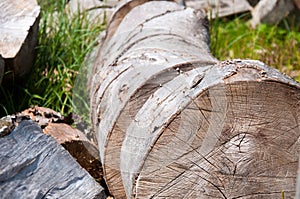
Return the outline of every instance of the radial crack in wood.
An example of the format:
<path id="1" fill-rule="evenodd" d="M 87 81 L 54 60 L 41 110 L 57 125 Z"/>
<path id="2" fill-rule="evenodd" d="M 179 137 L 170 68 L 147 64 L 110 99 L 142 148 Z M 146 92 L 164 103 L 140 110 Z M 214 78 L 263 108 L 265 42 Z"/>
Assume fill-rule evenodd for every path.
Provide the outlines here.
<path id="1" fill-rule="evenodd" d="M 280 197 L 282 189 L 286 192 L 286 197 L 293 197 L 295 193 L 295 184 L 298 167 L 299 147 L 298 137 L 300 133 L 298 123 L 300 118 L 298 102 L 300 98 L 299 87 L 289 81 L 278 81 L 279 74 L 274 73 L 269 76 L 269 70 L 263 77 L 255 62 L 255 69 L 243 67 L 244 62 L 233 67 L 238 69 L 236 74 L 217 84 L 205 84 L 207 73 L 202 81 L 202 86 L 208 85 L 191 100 L 189 104 L 180 111 L 167 125 L 156 137 L 148 147 L 148 155 L 143 160 L 131 161 L 132 166 L 138 163 L 142 164 L 139 170 L 131 172 L 135 175 L 134 181 L 127 181 L 129 185 L 135 185 L 132 189 L 136 198 L 158 198 L 162 197 L 195 198 L 236 198 L 244 196 L 263 198 L 271 198 Z M 124 161 L 129 154 L 141 153 L 135 151 L 128 154 L 124 153 Z M 219 68 L 213 67 L 211 72 Z"/>

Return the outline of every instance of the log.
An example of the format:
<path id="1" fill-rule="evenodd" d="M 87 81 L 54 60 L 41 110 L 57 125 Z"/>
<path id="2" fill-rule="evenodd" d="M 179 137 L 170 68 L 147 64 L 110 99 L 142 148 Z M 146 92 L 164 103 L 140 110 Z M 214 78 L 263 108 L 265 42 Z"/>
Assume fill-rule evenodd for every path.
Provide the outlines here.
<path id="1" fill-rule="evenodd" d="M 70 12 L 71 16 L 71 17 L 80 13 L 85 13 L 88 19 L 91 23 L 105 23 L 105 24 L 109 23 L 112 14 L 115 8 L 119 1 L 117 0 L 104 1 L 88 0 L 83 1 L 79 0 L 71 0 L 67 5 L 66 10 Z"/>
<path id="2" fill-rule="evenodd" d="M 106 37 L 95 60 L 90 79 L 91 116 L 99 146 L 100 157 L 103 164 L 104 176 L 110 192 L 116 198 L 281 198 L 283 189 L 287 198 L 294 197 L 299 155 L 299 112 L 300 86 L 297 82 L 260 62 L 253 60 L 218 61 L 209 52 L 208 24 L 203 13 L 171 2 L 161 1 L 141 3 L 137 0 L 134 6 L 129 6 L 125 14 L 116 12 L 109 26 Z"/>
<path id="3" fill-rule="evenodd" d="M 10 134 L 0 138 L 0 188 L 0 192 L 1 198 L 105 198 L 104 189 L 73 159 L 71 155 L 50 136 L 44 135 L 40 127 L 35 122 L 23 120 L 18 125 Z"/>
<path id="4" fill-rule="evenodd" d="M 70 118 L 62 116 L 60 113 L 56 112 L 51 109 L 43 107 L 34 106 L 19 113 L 17 117 L 27 117 L 36 122 L 41 128 L 44 134 L 52 136 L 56 141 L 58 143 L 62 145 L 73 157 L 80 165 L 83 168 L 98 182 L 104 187 L 106 186 L 103 179 L 103 175 L 102 166 L 100 160 L 97 146 L 87 138 L 85 134 L 79 130 L 74 128 L 68 124 L 72 122 Z"/>
<path id="5" fill-rule="evenodd" d="M 104 172 L 117 178 L 106 177 L 109 189 L 116 189 L 122 191 L 120 195 L 111 190 L 113 195 L 118 198 L 124 197 L 124 191 L 118 186 L 122 186 L 120 174 L 119 160 L 109 156 L 104 155 L 104 150 L 106 143 L 106 137 L 115 143 L 118 134 L 110 133 L 116 119 L 118 118 L 130 97 L 134 102 L 136 97 L 143 93 L 136 92 L 139 90 L 148 89 L 148 93 L 143 100 L 152 93 L 155 89 L 175 76 L 182 70 L 187 70 L 186 63 L 201 59 L 204 65 L 208 62 L 214 63 L 216 61 L 209 52 L 208 41 L 209 39 L 206 30 L 201 21 L 204 20 L 203 13 L 195 11 L 189 8 L 187 9 L 175 3 L 167 2 L 148 2 L 136 8 L 143 9 L 130 12 L 126 17 L 132 16 L 135 20 L 122 21 L 118 27 L 115 23 L 109 25 L 113 30 L 109 31 L 96 61 L 95 66 L 104 66 L 94 68 L 93 82 L 91 90 L 92 94 L 91 110 L 93 123 L 97 126 L 96 129 L 98 139 L 101 161 L 104 165 Z M 111 90 L 117 91 L 119 86 L 125 92 L 117 100 L 113 98 L 115 94 L 109 95 Z M 131 58 L 131 62 L 141 57 L 143 61 L 132 66 L 130 60 L 126 60 L 129 54 Z M 114 145 L 110 145 L 108 151 L 114 150 L 114 153 L 107 152 L 113 156 L 117 156 L 120 151 L 118 153 Z M 115 165 L 105 166 L 105 162 L 110 159 L 115 161 L 109 161 Z M 110 83 L 113 81 L 118 82 L 122 85 L 115 85 Z M 109 102 L 114 102 L 114 109 L 111 108 Z M 126 114 L 121 119 L 131 119 Z M 176 17 L 181 20 L 174 21 L 172 17 Z M 125 31 L 113 33 L 116 29 Z M 165 20 L 163 24 L 159 23 L 161 19 Z M 163 66 L 165 59 L 169 61 Z M 98 125 L 97 118 L 101 121 Z M 142 34 L 136 34 L 143 30 Z M 187 32 L 184 30 L 195 30 Z M 134 94 L 135 92 L 137 96 L 130 96 Z M 114 173 L 119 174 L 118 178 Z M 141 51 L 142 47 L 146 50 Z M 149 76 L 153 79 L 148 80 Z M 111 170 L 115 171 L 106 171 L 106 169 Z M 182 23 L 188 21 L 190 23 Z M 164 42 L 164 46 L 160 45 Z M 152 70 L 147 69 L 151 67 Z"/>
<path id="6" fill-rule="evenodd" d="M 256 27 L 258 24 L 263 23 L 273 24 L 277 24 L 281 21 L 280 20 L 287 16 L 295 7 L 293 0 L 261 0 L 252 11 L 251 14 L 252 14 L 252 18 L 250 21 L 252 27 Z"/>
<path id="7" fill-rule="evenodd" d="M 194 9 L 203 9 L 206 11 L 207 15 L 211 17 L 212 19 L 219 18 L 236 14 L 247 12 L 251 10 L 251 7 L 247 0 L 238 0 L 240 1 L 232 0 L 208 0 L 210 1 L 204 0 L 185 0 L 185 5 Z"/>
<path id="8" fill-rule="evenodd" d="M 13 77 L 19 79 L 25 75 L 29 72 L 33 64 L 35 56 L 35 48 L 37 44 L 38 40 L 38 32 L 39 18 L 40 8 L 37 4 L 36 0 L 23 0 L 19 1 L 9 0 L 2 0 L 0 3 L 0 52 L 5 62 L 5 70 L 7 78 L 4 79 Z"/>
<path id="9" fill-rule="evenodd" d="M 62 122 L 65 120 L 63 116 L 59 113 L 49 108 L 36 106 L 33 106 L 17 114 L 17 116 L 22 117 L 27 117 L 34 121 L 43 129 L 50 123 L 57 122 Z M 59 139 L 58 141 L 57 139 L 58 143 L 60 143 Z"/>
<path id="10" fill-rule="evenodd" d="M 63 123 L 49 123 L 43 130 L 43 134 L 50 135 L 55 138 L 55 140 L 65 148 L 73 157 L 80 165 L 83 168 L 98 182 L 104 187 L 106 186 L 103 180 L 103 174 L 102 167 L 99 156 L 98 149 L 92 142 L 88 140 L 82 132 L 76 129 L 75 129 L 68 125 Z"/>

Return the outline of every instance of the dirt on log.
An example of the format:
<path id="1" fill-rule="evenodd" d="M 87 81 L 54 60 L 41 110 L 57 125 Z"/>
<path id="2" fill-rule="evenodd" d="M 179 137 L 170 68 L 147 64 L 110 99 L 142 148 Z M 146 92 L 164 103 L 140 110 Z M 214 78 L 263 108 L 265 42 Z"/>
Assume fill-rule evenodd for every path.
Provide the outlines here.
<path id="1" fill-rule="evenodd" d="M 35 122 L 28 120 L 23 120 L 18 125 L 10 134 L 2 135 L 0 139 L 0 189 L 1 198 L 105 198 L 104 189 L 73 159 L 71 155 L 50 136 L 43 134 L 41 129 Z"/>

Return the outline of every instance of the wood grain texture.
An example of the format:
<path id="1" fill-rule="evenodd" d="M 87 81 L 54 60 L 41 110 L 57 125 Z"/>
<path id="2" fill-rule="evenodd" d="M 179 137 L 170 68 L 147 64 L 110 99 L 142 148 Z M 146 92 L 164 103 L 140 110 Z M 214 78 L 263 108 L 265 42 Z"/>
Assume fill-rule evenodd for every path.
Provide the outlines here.
<path id="1" fill-rule="evenodd" d="M 0 138 L 0 144 L 1 148 L 0 155 L 0 192 L 1 198 L 105 198 L 104 190 L 101 186 L 97 184 L 93 178 L 74 160 L 70 154 L 51 137 L 43 134 L 41 129 L 34 122 L 25 120 L 20 123 L 9 135 Z"/>
<path id="2" fill-rule="evenodd" d="M 123 142 L 121 157 L 126 162 L 132 165 L 122 173 L 123 181 L 132 187 L 128 190 L 133 191 L 134 198 L 279 198 L 283 189 L 287 198 L 294 197 L 299 155 L 299 108 L 298 104 L 300 97 L 299 86 L 281 74 L 265 67 L 262 63 L 251 61 L 244 61 L 239 63 L 223 64 L 212 67 L 205 75 L 202 81 L 190 94 L 191 99 L 186 106 L 181 102 L 176 114 L 170 114 L 169 118 L 163 128 L 158 129 L 153 126 L 151 130 L 145 131 L 140 137 L 143 141 L 147 138 L 152 138 L 146 146 L 148 155 L 144 156 L 144 161 L 136 158 L 143 147 L 137 148 L 142 141 Z M 127 131 L 126 138 L 136 140 L 136 135 Z M 138 170 L 133 169 L 135 164 L 141 164 Z M 212 77 L 216 77 L 217 71 L 221 72 L 219 77 L 214 80 Z M 150 114 L 151 117 L 156 118 L 156 115 Z M 144 118 L 150 115 L 143 114 Z M 131 157 L 130 162 L 125 160 Z M 154 129 L 156 137 L 153 138 Z"/>
<path id="3" fill-rule="evenodd" d="M 34 60 L 35 56 L 34 50 L 37 44 L 37 39 L 40 8 L 37 4 L 36 0 L 24 0 L 20 1 L 6 0 L 2 0 L 0 3 L 0 53 L 5 61 L 6 71 L 12 71 L 16 77 L 22 76 L 29 72 Z"/>

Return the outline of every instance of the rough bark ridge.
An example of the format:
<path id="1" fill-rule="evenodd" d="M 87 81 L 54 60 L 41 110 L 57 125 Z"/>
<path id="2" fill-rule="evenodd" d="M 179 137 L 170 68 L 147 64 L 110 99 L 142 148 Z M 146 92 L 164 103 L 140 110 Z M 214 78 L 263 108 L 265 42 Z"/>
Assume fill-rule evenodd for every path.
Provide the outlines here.
<path id="1" fill-rule="evenodd" d="M 279 198 L 283 189 L 287 198 L 294 195 L 299 153 L 299 112 L 300 86 L 291 79 L 258 61 L 238 60 L 219 62 L 209 53 L 209 37 L 207 29 L 208 24 L 203 13 L 171 2 L 161 1 L 141 2 L 137 0 L 123 4 L 123 9 L 117 10 L 112 18 L 119 20 L 109 25 L 108 33 L 98 53 L 93 68 L 90 92 L 91 102 L 91 116 L 97 138 L 106 181 L 110 191 L 116 198 L 229 198 Z"/>
<path id="2" fill-rule="evenodd" d="M 9 135 L 1 136 L 0 141 L 0 191 L 1 198 L 105 198 L 104 189 L 74 160 L 70 154 L 51 137 L 43 134 L 41 129 L 35 122 L 26 120 L 21 122 Z"/>
<path id="3" fill-rule="evenodd" d="M 84 133 L 70 125 L 73 122 L 71 116 L 63 116 L 59 113 L 48 108 L 42 107 L 34 106 L 23 111 L 17 114 L 16 118 L 29 118 L 36 123 L 42 129 L 43 133 L 52 137 L 70 153 L 73 157 L 80 165 L 84 169 L 98 182 L 104 187 L 105 187 L 103 176 L 102 166 L 100 161 L 98 149 L 95 143 L 91 142 Z"/>

